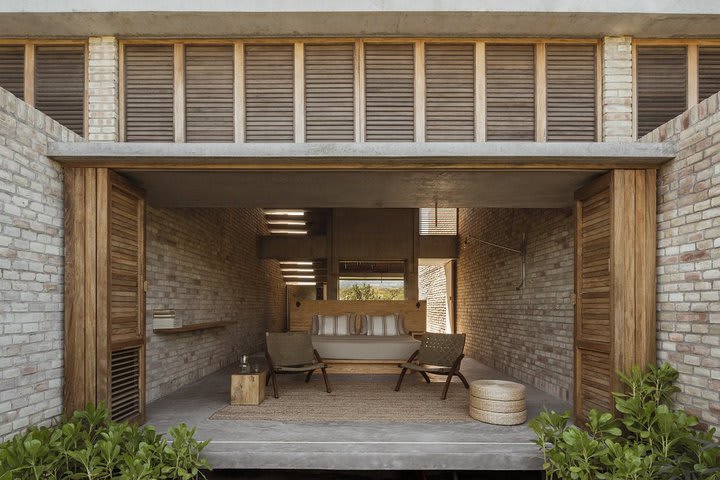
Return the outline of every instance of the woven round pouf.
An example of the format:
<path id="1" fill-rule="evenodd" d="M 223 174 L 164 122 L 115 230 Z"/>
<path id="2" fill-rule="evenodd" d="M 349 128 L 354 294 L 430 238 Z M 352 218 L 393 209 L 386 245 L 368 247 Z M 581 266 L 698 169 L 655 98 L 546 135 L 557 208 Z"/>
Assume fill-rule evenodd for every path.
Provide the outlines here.
<path id="1" fill-rule="evenodd" d="M 469 413 L 472 418 L 486 423 L 498 425 L 515 425 L 524 423 L 527 419 L 526 400 L 526 390 L 524 385 L 513 382 L 498 380 L 479 380 L 471 383 L 469 391 Z"/>

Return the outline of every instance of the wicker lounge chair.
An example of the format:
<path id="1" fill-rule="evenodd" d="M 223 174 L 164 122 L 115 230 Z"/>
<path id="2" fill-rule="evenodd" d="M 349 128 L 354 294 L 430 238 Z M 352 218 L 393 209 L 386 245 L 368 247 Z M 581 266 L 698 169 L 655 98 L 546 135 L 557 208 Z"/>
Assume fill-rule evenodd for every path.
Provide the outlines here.
<path id="1" fill-rule="evenodd" d="M 426 333 L 423 338 L 420 348 L 404 363 L 399 365 L 402 370 L 394 391 L 399 391 L 407 370 L 418 371 L 429 384 L 431 382 L 427 373 L 447 375 L 447 379 L 441 397 L 442 401 L 446 399 L 450 383 L 454 375 L 459 377 L 467 390 L 470 386 L 460 371 L 460 365 L 464 356 L 463 352 L 465 341 L 465 334 L 448 334 Z"/>
<path id="2" fill-rule="evenodd" d="M 270 375 L 267 381 L 272 380 L 274 397 L 278 399 L 278 391 L 277 374 L 294 373 L 306 373 L 306 384 L 316 369 L 321 369 L 327 392 L 331 392 L 326 371 L 326 365 L 313 347 L 310 335 L 304 332 L 272 333 L 268 332 L 266 337 L 266 357 Z"/>

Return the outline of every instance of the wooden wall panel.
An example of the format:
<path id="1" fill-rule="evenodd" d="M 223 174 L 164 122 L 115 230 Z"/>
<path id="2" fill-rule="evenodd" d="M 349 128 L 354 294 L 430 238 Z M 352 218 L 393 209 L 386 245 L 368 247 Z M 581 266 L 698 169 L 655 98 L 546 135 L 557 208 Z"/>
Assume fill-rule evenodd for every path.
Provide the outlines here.
<path id="1" fill-rule="evenodd" d="M 637 134 L 638 138 L 643 136 L 687 110 L 688 75 L 687 58 L 687 46 L 654 46 L 642 45 L 637 47 L 636 63 L 637 75 Z"/>
<path id="2" fill-rule="evenodd" d="M 24 87 L 25 45 L 12 45 L 4 46 L 0 45 L 0 86 L 8 91 L 20 99 L 24 99 Z"/>
<path id="3" fill-rule="evenodd" d="M 353 142 L 355 137 L 354 70 L 354 43 L 346 44 L 308 44 L 304 46 L 305 76 L 305 136 L 307 142 Z"/>
<path id="4" fill-rule="evenodd" d="M 187 45 L 185 51 L 185 142 L 234 142 L 234 45 Z"/>
<path id="5" fill-rule="evenodd" d="M 294 45 L 261 45 L 245 44 L 245 88 L 246 142 L 294 142 Z"/>
<path id="6" fill-rule="evenodd" d="M 577 44 L 550 44 L 546 46 L 547 130 L 547 141 L 595 141 L 597 128 L 596 123 L 596 46 Z"/>
<path id="7" fill-rule="evenodd" d="M 485 52 L 486 64 L 486 107 L 487 141 L 535 141 L 535 46 L 519 44 L 487 44 Z"/>
<path id="8" fill-rule="evenodd" d="M 58 45 L 42 45 L 35 48 L 35 107 L 79 135 L 84 135 L 85 85 L 85 46 L 81 45 L 64 46 Z"/>
<path id="9" fill-rule="evenodd" d="M 426 107 L 426 141 L 475 141 L 475 44 L 427 43 L 425 47 Z"/>
<path id="10" fill-rule="evenodd" d="M 365 114 L 366 122 L 365 141 L 391 142 L 406 141 L 415 141 L 415 117 L 414 44 L 374 43 L 366 43 L 364 48 L 365 56 Z"/>
<path id="11" fill-rule="evenodd" d="M 719 92 L 720 90 L 720 46 L 699 46 L 699 63 L 698 67 L 699 79 L 699 99 L 701 101 Z"/>
<path id="12" fill-rule="evenodd" d="M 356 327 L 359 327 L 361 314 L 371 314 L 400 313 L 403 317 L 406 331 L 426 331 L 426 312 L 427 306 L 426 301 L 408 300 L 386 301 L 324 300 L 307 300 L 300 302 L 299 306 L 295 304 L 290 305 L 289 318 L 290 331 L 310 331 L 313 316 L 318 314 L 333 315 L 351 312 L 356 315 Z"/>
<path id="13" fill-rule="evenodd" d="M 174 94 L 173 49 L 172 45 L 126 45 L 124 53 L 125 111 L 125 140 L 129 142 L 174 142 L 174 119 L 173 98 Z"/>

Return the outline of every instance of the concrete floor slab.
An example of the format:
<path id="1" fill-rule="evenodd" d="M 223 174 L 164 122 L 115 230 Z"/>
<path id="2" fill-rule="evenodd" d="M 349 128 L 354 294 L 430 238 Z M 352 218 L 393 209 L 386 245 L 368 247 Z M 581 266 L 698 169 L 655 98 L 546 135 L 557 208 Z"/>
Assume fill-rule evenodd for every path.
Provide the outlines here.
<path id="1" fill-rule="evenodd" d="M 509 427 L 492 425 L 471 421 L 464 423 L 426 423 L 334 422 L 330 423 L 263 421 L 209 420 L 210 416 L 229 402 L 229 374 L 235 367 L 227 367 L 148 405 L 146 423 L 155 425 L 160 432 L 165 432 L 172 425 L 182 422 L 197 427 L 196 438 L 213 440 L 204 453 L 214 468 L 231 469 L 394 470 L 537 470 L 541 468 L 541 459 L 537 447 L 532 443 L 534 435 L 527 425 Z M 543 407 L 559 411 L 567 410 L 571 406 L 528 385 L 527 405 L 529 418 L 536 416 Z M 511 379 L 507 376 L 471 359 L 465 359 L 462 369 L 469 381 L 487 378 Z M 372 377 L 378 381 L 387 382 L 390 389 L 396 377 L 386 375 Z M 284 376 L 282 382 L 296 381 Z"/>

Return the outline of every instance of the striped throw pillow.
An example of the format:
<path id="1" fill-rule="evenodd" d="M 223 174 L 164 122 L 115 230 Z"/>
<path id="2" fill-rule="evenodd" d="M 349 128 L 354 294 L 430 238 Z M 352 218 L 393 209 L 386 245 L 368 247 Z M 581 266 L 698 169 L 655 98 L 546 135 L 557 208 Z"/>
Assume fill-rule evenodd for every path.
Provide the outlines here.
<path id="1" fill-rule="evenodd" d="M 403 332 L 400 322 L 400 318 L 398 314 L 386 314 L 382 315 L 367 315 L 367 336 L 394 336 L 401 335 Z"/>
<path id="2" fill-rule="evenodd" d="M 317 335 L 324 336 L 346 336 L 354 333 L 354 315 L 349 313 L 345 314 L 335 315 L 318 315 L 318 330 Z"/>

